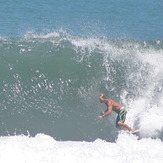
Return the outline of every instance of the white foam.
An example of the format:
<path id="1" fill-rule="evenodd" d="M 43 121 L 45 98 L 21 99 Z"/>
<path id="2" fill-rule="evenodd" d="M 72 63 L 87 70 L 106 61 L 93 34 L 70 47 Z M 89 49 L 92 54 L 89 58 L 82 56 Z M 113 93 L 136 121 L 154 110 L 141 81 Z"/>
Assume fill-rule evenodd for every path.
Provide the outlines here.
<path id="1" fill-rule="evenodd" d="M 24 38 L 27 39 L 44 39 L 55 38 L 60 36 L 60 34 L 56 32 L 53 32 L 45 34 L 40 34 L 32 32 L 28 31 L 30 32 L 27 32 L 27 34 L 25 34 Z"/>
<path id="2" fill-rule="evenodd" d="M 134 50 L 136 54 L 135 56 L 134 54 L 134 60 L 130 60 L 130 57 L 129 59 L 135 69 L 131 69 L 134 71 L 128 71 L 128 75 L 126 80 L 126 84 L 128 88 L 125 88 L 121 95 L 122 102 L 123 102 L 128 110 L 127 118 L 126 123 L 131 125 L 131 127 L 134 127 L 135 125 L 139 128 L 141 136 L 144 137 L 160 137 L 159 133 L 161 133 L 163 129 L 163 110 L 162 81 L 163 70 L 162 61 L 163 61 L 162 50 L 156 50 L 153 48 L 147 49 L 143 49 L 143 47 Z M 131 90 L 135 97 L 127 98 L 129 93 L 130 94 L 131 94 Z"/>
<path id="3" fill-rule="evenodd" d="M 159 139 L 155 140 L 150 139 L 145 139 L 137 140 L 136 136 L 125 133 L 121 133 L 118 138 L 116 143 L 111 143 L 103 141 L 99 139 L 93 142 L 86 142 L 64 141 L 56 141 L 51 137 L 47 135 L 42 134 L 38 134 L 34 137 L 20 136 L 8 136 L 0 138 L 0 162 L 7 163 L 15 162 L 18 163 L 62 163 L 66 162 L 77 163 L 106 163 L 110 162 L 119 163 L 130 163 L 137 162 L 141 163 L 148 162 L 154 162 L 161 163 L 163 160 L 163 144 Z"/>

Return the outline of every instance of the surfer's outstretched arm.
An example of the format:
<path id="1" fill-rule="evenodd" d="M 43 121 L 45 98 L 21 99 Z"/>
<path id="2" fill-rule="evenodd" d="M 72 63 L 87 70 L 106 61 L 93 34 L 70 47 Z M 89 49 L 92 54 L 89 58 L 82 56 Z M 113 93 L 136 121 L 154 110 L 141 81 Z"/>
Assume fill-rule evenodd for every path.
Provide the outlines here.
<path id="1" fill-rule="evenodd" d="M 105 117 L 110 114 L 111 114 L 112 110 L 112 105 L 111 105 L 109 106 L 108 106 L 106 110 L 103 112 L 102 112 L 98 118 L 99 119 L 101 119 Z"/>
<path id="2" fill-rule="evenodd" d="M 107 108 L 106 110 L 100 113 L 100 116 L 104 115 L 108 110 Z"/>

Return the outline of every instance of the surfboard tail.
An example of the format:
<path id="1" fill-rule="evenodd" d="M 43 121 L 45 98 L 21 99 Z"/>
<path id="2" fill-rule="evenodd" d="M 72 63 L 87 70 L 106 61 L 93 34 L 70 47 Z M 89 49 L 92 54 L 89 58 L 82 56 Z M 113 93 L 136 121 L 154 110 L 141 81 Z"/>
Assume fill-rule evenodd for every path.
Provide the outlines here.
<path id="1" fill-rule="evenodd" d="M 139 130 L 135 130 L 130 133 L 135 134 L 139 132 Z"/>

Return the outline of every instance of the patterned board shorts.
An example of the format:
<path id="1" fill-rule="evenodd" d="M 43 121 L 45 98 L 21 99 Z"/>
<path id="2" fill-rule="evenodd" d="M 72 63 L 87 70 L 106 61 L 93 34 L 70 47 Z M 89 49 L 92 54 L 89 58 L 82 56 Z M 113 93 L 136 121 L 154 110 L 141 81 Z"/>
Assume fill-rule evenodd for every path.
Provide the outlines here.
<path id="1" fill-rule="evenodd" d="M 118 128 L 119 127 L 118 122 L 120 121 L 124 123 L 126 118 L 127 111 L 124 107 L 123 109 L 121 109 L 117 117 L 116 122 L 116 127 Z"/>

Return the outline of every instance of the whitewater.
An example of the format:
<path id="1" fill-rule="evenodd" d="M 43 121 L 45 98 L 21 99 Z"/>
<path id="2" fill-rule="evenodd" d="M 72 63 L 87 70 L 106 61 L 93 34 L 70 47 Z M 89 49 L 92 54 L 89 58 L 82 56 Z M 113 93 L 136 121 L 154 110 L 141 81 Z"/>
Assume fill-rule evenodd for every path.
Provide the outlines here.
<path id="1" fill-rule="evenodd" d="M 162 142 L 158 139 L 154 140 L 150 138 L 146 139 L 137 140 L 135 136 L 124 133 L 119 135 L 117 141 L 113 143 L 108 142 L 98 139 L 93 142 L 89 142 L 65 141 L 57 141 L 51 137 L 47 135 L 42 134 L 38 134 L 34 137 L 30 137 L 21 135 L 19 136 L 1 137 L 0 142 L 1 146 L 0 147 L 1 152 L 0 155 L 0 161 L 4 163 L 10 162 L 25 163 L 64 163 L 62 162 L 80 163 L 84 162 L 89 163 L 109 162 L 120 163 L 137 163 L 135 162 L 145 163 L 149 162 L 154 163 L 161 163 L 163 160 L 163 146 Z"/>

